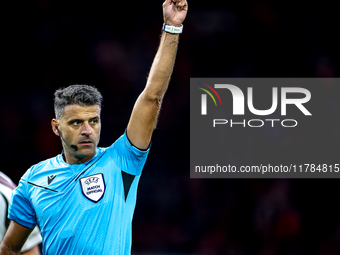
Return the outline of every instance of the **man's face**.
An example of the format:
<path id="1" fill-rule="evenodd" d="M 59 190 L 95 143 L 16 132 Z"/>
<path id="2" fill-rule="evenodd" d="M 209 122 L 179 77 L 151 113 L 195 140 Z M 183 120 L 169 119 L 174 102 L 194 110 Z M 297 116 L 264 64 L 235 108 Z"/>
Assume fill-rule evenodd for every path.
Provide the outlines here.
<path id="1" fill-rule="evenodd" d="M 100 108 L 98 105 L 88 106 L 71 105 L 67 105 L 64 109 L 63 114 L 59 123 L 59 129 L 63 138 L 68 144 L 72 145 L 76 145 L 78 149 L 76 151 L 68 146 L 64 146 L 65 153 L 69 154 L 72 157 L 76 158 L 85 162 L 93 157 L 96 153 L 96 148 L 99 142 L 100 136 L 101 127 L 100 116 Z"/>

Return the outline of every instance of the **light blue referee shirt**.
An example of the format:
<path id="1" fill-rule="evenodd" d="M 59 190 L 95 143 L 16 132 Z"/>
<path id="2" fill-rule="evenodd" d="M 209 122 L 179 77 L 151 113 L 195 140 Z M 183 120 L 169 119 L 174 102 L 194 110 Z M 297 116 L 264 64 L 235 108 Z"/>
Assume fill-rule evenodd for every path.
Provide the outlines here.
<path id="1" fill-rule="evenodd" d="M 131 224 L 136 201 L 136 195 L 138 182 L 149 151 L 142 151 L 131 145 L 125 133 L 108 148 L 97 148 L 96 155 L 87 163 L 69 165 L 64 160 L 62 155 L 43 161 L 31 167 L 22 177 L 18 187 L 14 190 L 9 209 L 9 218 L 14 221 L 28 228 L 34 228 L 38 223 L 43 239 L 43 255 L 112 255 L 131 254 Z"/>

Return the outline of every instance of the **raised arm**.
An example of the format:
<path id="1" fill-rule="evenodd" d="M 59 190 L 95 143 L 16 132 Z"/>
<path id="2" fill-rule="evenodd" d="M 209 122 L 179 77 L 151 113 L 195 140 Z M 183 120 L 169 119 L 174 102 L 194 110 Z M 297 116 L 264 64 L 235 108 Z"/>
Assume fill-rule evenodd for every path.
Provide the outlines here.
<path id="1" fill-rule="evenodd" d="M 132 144 L 138 148 L 143 149 L 147 149 L 151 139 L 152 133 L 155 127 L 162 100 L 168 86 L 174 63 L 177 50 L 179 35 L 166 32 L 163 31 L 159 47 L 153 62 L 145 88 L 138 98 L 134 106 L 127 128 L 127 135 Z M 177 27 L 181 27 L 187 13 L 188 7 L 186 0 L 166 0 L 163 4 L 163 12 L 164 24 Z"/>

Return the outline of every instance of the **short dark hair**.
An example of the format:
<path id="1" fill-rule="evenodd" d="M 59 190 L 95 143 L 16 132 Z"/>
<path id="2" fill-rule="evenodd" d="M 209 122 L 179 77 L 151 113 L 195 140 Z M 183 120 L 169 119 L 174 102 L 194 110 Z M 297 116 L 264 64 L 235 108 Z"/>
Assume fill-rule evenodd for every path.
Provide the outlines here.
<path id="1" fill-rule="evenodd" d="M 98 89 L 92 86 L 86 85 L 70 85 L 69 87 L 63 88 L 58 89 L 54 94 L 55 98 L 54 99 L 54 107 L 56 118 L 60 119 L 63 114 L 64 107 L 68 105 L 90 106 L 94 105 L 98 105 L 101 107 L 102 100 L 102 96 Z"/>

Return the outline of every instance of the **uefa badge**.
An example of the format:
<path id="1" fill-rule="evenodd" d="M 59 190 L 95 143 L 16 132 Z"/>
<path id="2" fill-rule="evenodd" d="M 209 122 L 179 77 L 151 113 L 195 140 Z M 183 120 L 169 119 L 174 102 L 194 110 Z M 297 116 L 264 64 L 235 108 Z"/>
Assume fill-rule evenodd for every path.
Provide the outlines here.
<path id="1" fill-rule="evenodd" d="M 82 192 L 85 197 L 91 201 L 96 203 L 101 200 L 104 195 L 105 191 L 105 184 L 103 174 L 96 174 L 94 175 L 88 176 L 80 179 L 80 181 Z"/>

